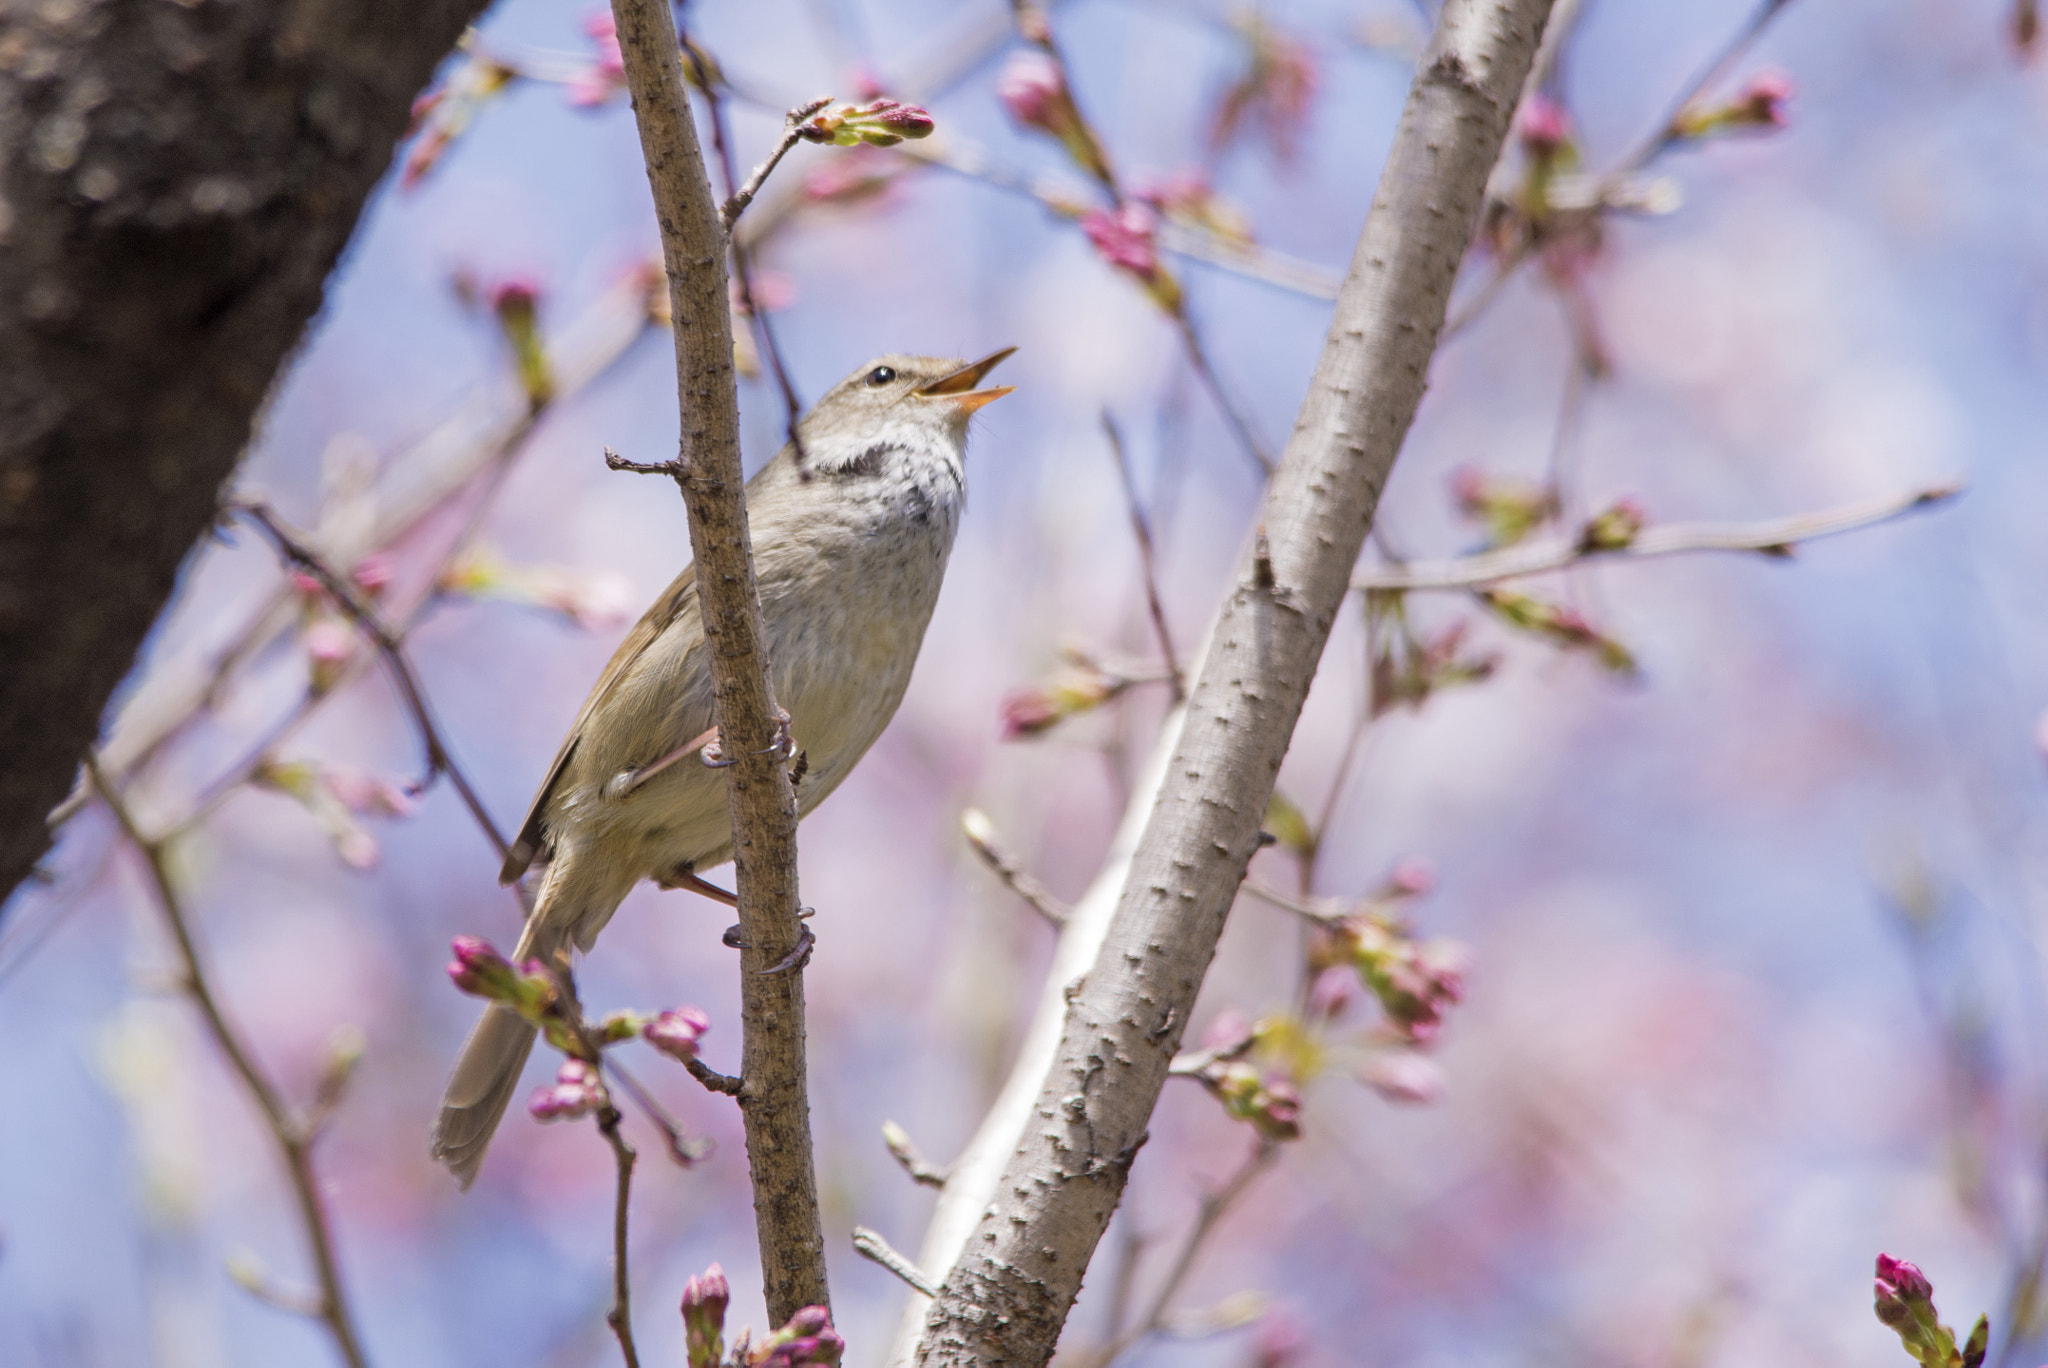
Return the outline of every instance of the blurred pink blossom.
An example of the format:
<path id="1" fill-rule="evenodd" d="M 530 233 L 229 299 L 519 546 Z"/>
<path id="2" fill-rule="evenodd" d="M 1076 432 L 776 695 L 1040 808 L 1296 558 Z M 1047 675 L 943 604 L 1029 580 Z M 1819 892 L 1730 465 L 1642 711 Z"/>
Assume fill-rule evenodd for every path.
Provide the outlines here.
<path id="1" fill-rule="evenodd" d="M 1410 1104 L 1427 1104 L 1440 1099 L 1444 1086 L 1443 1071 L 1434 1060 L 1413 1050 L 1390 1049 L 1373 1051 L 1358 1069 L 1359 1079 L 1389 1101 Z"/>
<path id="2" fill-rule="evenodd" d="M 642 1027 L 641 1034 L 655 1048 L 677 1060 L 686 1063 L 696 1058 L 698 1042 L 711 1027 L 710 1017 L 700 1009 L 688 1006 L 662 1012 Z"/>
<path id="3" fill-rule="evenodd" d="M 997 96 L 1010 116 L 1020 124 L 1062 137 L 1073 119 L 1073 108 L 1060 65 L 1047 53 L 1033 48 L 1012 53 L 1000 72 L 996 85 Z"/>
<path id="4" fill-rule="evenodd" d="M 595 50 L 593 60 L 569 81 L 569 99 L 573 105 L 586 108 L 606 103 L 625 85 L 623 57 L 617 36 L 615 19 L 608 10 L 591 14 L 585 21 L 584 28 Z"/>
<path id="5" fill-rule="evenodd" d="M 1516 133 L 1524 149 L 1532 156 L 1547 157 L 1557 152 L 1570 142 L 1572 134 L 1571 116 L 1560 104 L 1539 92 L 1530 95 L 1523 103 L 1516 119 Z"/>

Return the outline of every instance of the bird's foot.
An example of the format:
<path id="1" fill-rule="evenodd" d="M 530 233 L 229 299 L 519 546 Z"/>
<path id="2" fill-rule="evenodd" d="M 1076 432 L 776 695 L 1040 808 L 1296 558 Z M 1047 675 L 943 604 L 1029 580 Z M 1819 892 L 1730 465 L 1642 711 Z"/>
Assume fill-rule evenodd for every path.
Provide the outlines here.
<path id="1" fill-rule="evenodd" d="M 808 963 L 814 951 L 817 939 L 808 926 L 800 926 L 798 943 L 790 952 L 775 964 L 759 972 L 760 976 L 775 976 L 801 969 Z M 753 945 L 744 938 L 741 926 L 736 924 L 726 929 L 721 938 L 726 947 L 744 950 L 751 949 Z M 804 908 L 799 911 L 800 917 L 807 918 L 815 914 L 813 909 Z"/>

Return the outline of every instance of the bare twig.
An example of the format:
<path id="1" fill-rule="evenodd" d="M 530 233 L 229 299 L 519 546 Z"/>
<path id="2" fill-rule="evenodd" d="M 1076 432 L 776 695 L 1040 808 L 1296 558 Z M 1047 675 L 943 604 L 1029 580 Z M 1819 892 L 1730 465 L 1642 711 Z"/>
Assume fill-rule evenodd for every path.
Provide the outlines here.
<path id="1" fill-rule="evenodd" d="M 1791 4 L 1791 0 L 1760 0 L 1746 22 L 1712 58 L 1704 64 L 1670 105 L 1661 123 L 1619 165 L 1608 179 L 1617 180 L 1640 170 L 1661 153 L 1681 139 L 1680 122 L 1684 113 L 1708 89 L 1722 79 L 1751 48 L 1774 19 Z"/>
<path id="2" fill-rule="evenodd" d="M 261 1113 L 276 1144 L 294 1192 L 319 1289 L 316 1301 L 305 1309 L 324 1323 L 342 1360 L 350 1368 L 365 1368 L 366 1362 L 341 1283 L 330 1222 L 312 1162 L 313 1131 L 292 1110 L 256 1062 L 252 1051 L 227 1019 L 212 989 L 192 934 L 190 922 L 171 875 L 164 847 L 144 837 L 118 791 L 107 781 L 95 754 L 87 753 L 85 771 L 125 837 L 145 860 L 158 904 L 181 961 L 183 987 L 198 1008 L 211 1036 Z"/>
<path id="3" fill-rule="evenodd" d="M 1174 647 L 1159 591 L 1155 548 L 1149 524 L 1138 496 L 1120 430 L 1106 408 L 1100 418 L 1115 457 L 1140 558 L 1148 610 L 1169 678 L 1172 700 L 1177 705 L 1185 699 L 1185 681 Z"/>
<path id="4" fill-rule="evenodd" d="M 617 1171 L 613 1242 L 614 1287 L 612 1304 L 605 1317 L 618 1340 L 626 1368 L 640 1368 L 631 1327 L 628 1251 L 628 1219 L 631 1178 L 637 1157 L 634 1149 L 621 1133 L 621 1113 L 608 1100 L 598 1113 L 598 1128 L 613 1151 Z"/>
<path id="5" fill-rule="evenodd" d="M 894 1121 L 885 1121 L 882 1128 L 884 1141 L 891 1154 L 917 1184 L 943 1189 L 949 1176 L 946 1171 L 933 1164 L 922 1155 L 906 1131 Z"/>
<path id="6" fill-rule="evenodd" d="M 1104 1355 L 1105 1361 L 1116 1358 L 1136 1340 L 1166 1327 L 1169 1307 L 1218 1222 L 1242 1197 L 1255 1179 L 1270 1165 L 1279 1150 L 1276 1142 L 1260 1137 L 1249 1155 L 1221 1188 L 1202 1194 L 1195 1220 L 1163 1282 L 1156 1291 L 1149 1310 L 1137 1326 L 1119 1338 Z"/>
<path id="7" fill-rule="evenodd" d="M 852 1244 L 859 1254 L 894 1274 L 913 1289 L 928 1297 L 937 1295 L 937 1289 L 924 1274 L 902 1254 L 894 1249 L 879 1233 L 865 1226 L 856 1226 L 852 1233 Z"/>
<path id="8" fill-rule="evenodd" d="M 1291 897 L 1254 880 L 1246 880 L 1242 886 L 1243 891 L 1273 906 L 1319 925 L 1331 925 L 1343 921 L 1346 915 L 1341 903 L 1334 900 L 1322 899 L 1307 901 Z"/>
<path id="9" fill-rule="evenodd" d="M 1054 972 L 1060 1004 L 1050 1051 L 1038 1055 L 1039 1020 L 1027 1032 L 1027 1078 L 1003 1090 L 1030 1094 L 1015 1129 L 997 1138 L 986 1124 L 944 1193 L 920 1266 L 947 1270 L 918 1336 L 891 1356 L 895 1365 L 1042 1364 L 1051 1356 L 1086 1267 L 1120 1197 L 1246 866 L 1260 844 L 1260 820 L 1389 471 L 1418 406 L 1459 261 L 1469 243 L 1515 100 L 1536 48 L 1551 0 L 1450 0 L 1418 71 L 1285 458 L 1263 498 L 1261 536 L 1225 601 L 1184 707 L 1169 721 L 1156 764 L 1126 812 L 1143 830 L 1107 897 L 1106 915 L 1084 897 L 1064 933 Z M 1084 925 L 1100 928 L 1086 962 L 1070 968 L 1064 953 Z M 985 1141 L 1001 1162 L 969 1164 Z"/>
<path id="10" fill-rule="evenodd" d="M 798 812 L 788 770 L 776 754 L 776 715 L 743 494 L 725 257 L 726 244 L 683 88 L 679 41 L 665 0 L 614 0 L 614 16 L 662 235 L 674 329 L 683 438 L 675 477 L 686 502 L 705 632 L 719 647 L 707 653 L 713 682 L 714 721 L 734 765 L 727 772 L 742 940 L 742 1103 L 769 1320 L 780 1325 L 806 1305 L 828 1303 L 805 1077 L 804 1003 L 801 968 L 771 976 L 762 972 L 786 960 L 800 940 L 795 837 Z"/>
<path id="11" fill-rule="evenodd" d="M 1270 477 L 1274 470 L 1274 463 L 1225 389 L 1213 368 L 1202 340 L 1187 314 L 1184 304 L 1174 319 L 1181 336 L 1192 366 L 1242 447 L 1259 468 L 1262 477 Z"/>
<path id="12" fill-rule="evenodd" d="M 712 1147 L 709 1141 L 692 1141 L 680 1125 L 626 1069 L 613 1058 L 606 1056 L 602 1061 L 602 1067 L 612 1075 L 662 1135 L 670 1156 L 679 1166 L 688 1168 L 709 1155 Z"/>
<path id="13" fill-rule="evenodd" d="M 813 100 L 792 110 L 786 115 L 783 133 L 767 157 L 754 170 L 747 179 L 725 202 L 720 211 L 721 225 L 730 234 L 737 220 L 753 200 L 781 160 L 801 139 L 800 129 L 807 120 L 830 103 L 833 97 L 828 95 Z"/>
<path id="14" fill-rule="evenodd" d="M 686 1067 L 692 1076 L 711 1092 L 738 1097 L 742 1088 L 742 1079 L 718 1073 L 698 1059 L 694 1058 L 686 1062 Z"/>
<path id="15" fill-rule="evenodd" d="M 722 236 L 731 254 L 741 309 L 760 336 L 760 345 L 785 404 L 787 436 L 795 451 L 798 470 L 806 471 L 806 457 L 800 427 L 803 407 L 793 385 L 766 310 L 759 306 L 753 286 L 750 254 L 745 244 L 730 231 L 731 223 L 722 221 Z M 710 112 L 714 147 L 730 205 L 741 195 L 721 88 L 721 78 L 705 60 L 702 50 L 684 35 L 683 51 L 690 61 L 696 85 L 703 92 Z M 800 121 L 793 110 L 786 118 L 786 136 L 793 138 Z M 787 148 L 777 152 L 757 175 L 764 177 Z M 811 112 L 831 98 L 811 107 Z"/>
<path id="16" fill-rule="evenodd" d="M 426 754 L 428 771 L 418 787 L 425 788 L 436 777 L 445 773 L 502 862 L 509 848 L 468 779 L 449 753 L 400 640 L 355 587 L 285 527 L 261 501 L 242 501 L 232 507 L 257 524 L 271 539 L 282 556 L 314 577 L 382 655 L 418 731 Z"/>
<path id="17" fill-rule="evenodd" d="M 1018 864 L 1009 852 L 1001 845 L 993 824 L 979 809 L 969 808 L 962 812 L 962 829 L 972 849 L 1001 881 L 1055 927 L 1064 925 L 1071 911 Z"/>
<path id="18" fill-rule="evenodd" d="M 1941 503 L 1961 493 L 1961 485 L 1944 485 L 1829 510 L 1755 523 L 1677 523 L 1645 528 L 1624 546 L 1606 547 L 1564 540 L 1525 543 L 1474 556 L 1378 567 L 1355 576 L 1352 587 L 1361 590 L 1460 590 L 1565 567 L 1590 559 L 1629 559 L 1699 552 L 1754 552 L 1784 557 L 1799 543 L 1862 528 Z"/>

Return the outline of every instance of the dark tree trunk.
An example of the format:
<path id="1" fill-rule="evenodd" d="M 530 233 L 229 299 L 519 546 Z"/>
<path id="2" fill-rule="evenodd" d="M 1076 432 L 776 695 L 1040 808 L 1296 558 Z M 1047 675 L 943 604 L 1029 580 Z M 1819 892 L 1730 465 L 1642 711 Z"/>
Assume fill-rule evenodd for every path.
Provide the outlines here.
<path id="1" fill-rule="evenodd" d="M 208 524 L 274 377 L 321 303 L 324 283 L 406 126 L 410 103 L 486 0 L 0 0 L 0 898 L 15 888 L 47 846 L 44 816 L 65 794 L 107 702 L 173 587 L 181 561 Z"/>

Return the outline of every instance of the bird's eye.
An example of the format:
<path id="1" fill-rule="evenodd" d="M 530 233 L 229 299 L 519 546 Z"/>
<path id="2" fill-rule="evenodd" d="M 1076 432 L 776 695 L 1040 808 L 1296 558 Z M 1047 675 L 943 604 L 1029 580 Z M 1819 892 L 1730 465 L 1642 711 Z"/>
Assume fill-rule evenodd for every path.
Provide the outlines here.
<path id="1" fill-rule="evenodd" d="M 865 379 L 867 384 L 873 387 L 881 387 L 893 382 L 897 377 L 897 373 L 893 368 L 886 366 L 878 366 L 869 372 Z"/>

